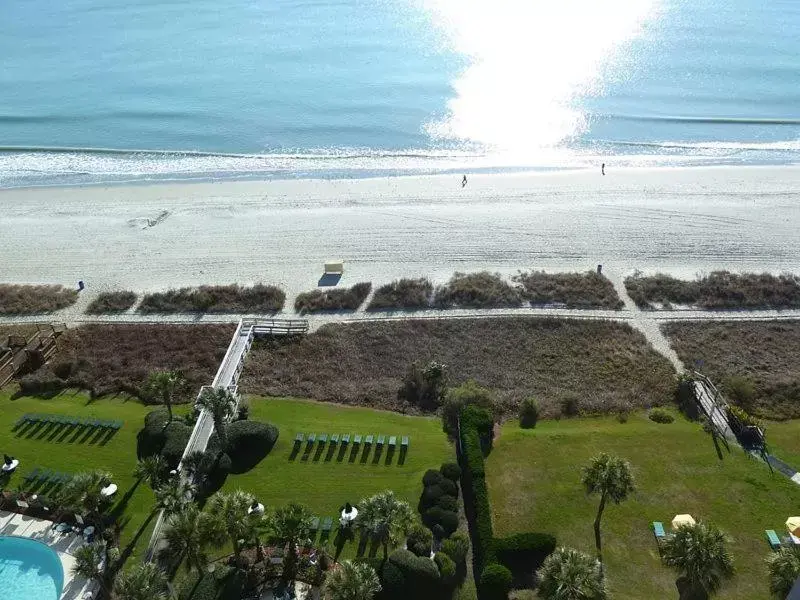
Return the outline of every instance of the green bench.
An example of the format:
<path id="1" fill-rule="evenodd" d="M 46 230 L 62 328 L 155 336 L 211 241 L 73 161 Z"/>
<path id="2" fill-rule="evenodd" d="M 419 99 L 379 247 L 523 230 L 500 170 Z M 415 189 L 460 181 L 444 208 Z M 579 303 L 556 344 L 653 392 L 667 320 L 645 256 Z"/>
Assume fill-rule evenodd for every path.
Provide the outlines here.
<path id="1" fill-rule="evenodd" d="M 774 530 L 765 530 L 766 536 L 771 549 L 775 551 L 779 550 L 782 546 L 781 541 Z"/>
<path id="2" fill-rule="evenodd" d="M 378 436 L 377 441 L 377 446 L 383 446 L 385 442 L 385 436 L 381 434 L 381 435 Z"/>
<path id="3" fill-rule="evenodd" d="M 403 448 L 408 449 L 409 443 L 409 439 L 407 436 L 403 436 L 401 440 L 401 448 Z"/>
<path id="4" fill-rule="evenodd" d="M 396 436 L 391 436 L 389 437 L 388 446 L 392 449 L 394 449 L 396 446 Z"/>
<path id="5" fill-rule="evenodd" d="M 350 440 L 350 434 L 343 434 L 341 438 L 341 442 L 344 446 L 345 445 L 349 444 Z"/>

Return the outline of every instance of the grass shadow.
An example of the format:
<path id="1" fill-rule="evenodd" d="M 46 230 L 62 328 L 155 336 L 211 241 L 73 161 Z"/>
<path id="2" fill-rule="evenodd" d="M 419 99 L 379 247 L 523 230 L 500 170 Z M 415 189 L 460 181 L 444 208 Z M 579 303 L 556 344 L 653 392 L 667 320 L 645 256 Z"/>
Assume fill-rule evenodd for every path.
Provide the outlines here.
<path id="1" fill-rule="evenodd" d="M 75 428 L 72 437 L 67 442 L 71 444 L 75 443 L 86 430 L 87 426 L 85 425 L 80 425 Z"/>
<path id="2" fill-rule="evenodd" d="M 347 444 L 341 444 L 339 448 L 339 451 L 337 457 L 337 462 L 342 462 L 347 452 Z"/>
<path id="3" fill-rule="evenodd" d="M 108 429 L 104 435 L 100 437 L 98 445 L 105 446 L 108 442 L 112 440 L 116 433 L 116 430 L 112 428 L 113 429 Z"/>
<path id="4" fill-rule="evenodd" d="M 398 460 L 397 465 L 400 466 L 404 465 L 408 451 L 408 447 L 406 446 L 401 445 L 398 456 Z"/>
<path id="5" fill-rule="evenodd" d="M 353 444 L 350 451 L 349 462 L 351 463 L 355 462 L 359 452 L 359 445 L 357 444 Z"/>
<path id="6" fill-rule="evenodd" d="M 387 446 L 387 450 L 385 460 L 385 465 L 391 465 L 395 452 L 395 446 Z"/>
<path id="7" fill-rule="evenodd" d="M 328 445 L 327 452 L 325 458 L 325 462 L 330 462 L 332 459 L 335 453 L 336 449 L 336 445 L 335 443 L 331 443 L 329 444 Z"/>
<path id="8" fill-rule="evenodd" d="M 97 445 L 102 438 L 106 435 L 106 431 L 104 428 L 98 427 L 88 441 L 88 445 Z"/>
<path id="9" fill-rule="evenodd" d="M 373 456 L 372 464 L 375 465 L 379 464 L 383 453 L 383 445 L 376 445 L 375 450 Z"/>
<path id="10" fill-rule="evenodd" d="M 356 552 L 356 556 L 359 558 L 363 557 L 367 549 L 368 544 L 370 540 L 370 536 L 366 531 L 362 529 L 360 533 L 359 540 Z"/>
<path id="11" fill-rule="evenodd" d="M 141 483 L 142 479 L 137 479 L 131 487 L 116 503 L 108 513 L 116 522 L 126 509 L 131 498 L 134 494 Z"/>
<path id="12" fill-rule="evenodd" d="M 74 432 L 75 429 L 79 428 L 75 426 L 71 425 L 64 427 L 63 431 L 56 441 L 57 443 L 61 443 L 65 441 L 69 434 Z"/>
<path id="13" fill-rule="evenodd" d="M 325 448 L 325 444 L 323 443 L 319 443 L 314 454 L 313 461 L 317 463 L 320 459 Z"/>
<path id="14" fill-rule="evenodd" d="M 318 287 L 327 287 L 336 286 L 342 278 L 342 274 L 332 273 L 324 273 L 320 278 L 318 282 Z"/>
<path id="15" fill-rule="evenodd" d="M 297 457 L 300 452 L 301 446 L 302 448 L 302 443 L 296 441 L 294 444 L 289 456 L 289 461 L 294 461 Z"/>
<path id="16" fill-rule="evenodd" d="M 54 441 L 57 436 L 61 433 L 70 429 L 67 425 L 60 424 L 56 424 L 52 429 L 49 434 L 46 438 L 46 441 L 50 442 Z M 42 439 L 43 436 L 41 436 L 37 439 Z"/>
<path id="17" fill-rule="evenodd" d="M 149 525 L 156 513 L 156 511 L 151 511 L 147 518 L 142 523 L 123 551 L 120 553 L 119 564 L 121 568 L 127 560 L 132 554 L 137 542 Z"/>
<path id="18" fill-rule="evenodd" d="M 365 444 L 364 447 L 362 454 L 361 460 L 361 464 L 366 464 L 368 460 L 371 448 L 371 444 Z"/>
<path id="19" fill-rule="evenodd" d="M 338 562 L 338 558 L 347 542 L 354 540 L 355 534 L 352 527 L 342 527 L 341 525 L 337 528 L 334 540 L 334 546 L 335 550 L 334 557 L 334 562 Z"/>

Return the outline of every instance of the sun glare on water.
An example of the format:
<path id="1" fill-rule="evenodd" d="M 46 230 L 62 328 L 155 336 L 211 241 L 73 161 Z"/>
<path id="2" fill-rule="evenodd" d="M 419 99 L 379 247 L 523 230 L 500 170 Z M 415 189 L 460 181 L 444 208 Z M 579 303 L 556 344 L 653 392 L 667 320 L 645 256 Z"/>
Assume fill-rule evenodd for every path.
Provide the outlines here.
<path id="1" fill-rule="evenodd" d="M 573 103 L 576 96 L 602 94 L 603 81 L 621 46 L 639 34 L 657 16 L 660 0 L 420 0 L 442 32 L 446 44 L 468 58 L 468 66 L 453 82 L 453 98 L 449 101 L 445 119 L 427 124 L 427 132 L 436 139 L 452 139 L 481 144 L 497 152 L 522 158 L 560 143 L 582 133 L 587 125 L 585 115 Z"/>

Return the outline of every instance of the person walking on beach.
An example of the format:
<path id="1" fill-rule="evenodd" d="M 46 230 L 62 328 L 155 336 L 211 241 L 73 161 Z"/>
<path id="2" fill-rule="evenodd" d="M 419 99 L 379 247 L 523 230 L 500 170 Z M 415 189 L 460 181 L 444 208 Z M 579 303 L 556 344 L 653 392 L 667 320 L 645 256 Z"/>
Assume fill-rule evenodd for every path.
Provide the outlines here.
<path id="1" fill-rule="evenodd" d="M 467 179 L 466 175 L 464 175 L 462 181 L 462 188 L 464 188 L 465 187 L 467 183 Z"/>
<path id="2" fill-rule="evenodd" d="M 604 177 L 605 173 L 605 163 L 602 163 L 601 166 L 601 173 Z"/>

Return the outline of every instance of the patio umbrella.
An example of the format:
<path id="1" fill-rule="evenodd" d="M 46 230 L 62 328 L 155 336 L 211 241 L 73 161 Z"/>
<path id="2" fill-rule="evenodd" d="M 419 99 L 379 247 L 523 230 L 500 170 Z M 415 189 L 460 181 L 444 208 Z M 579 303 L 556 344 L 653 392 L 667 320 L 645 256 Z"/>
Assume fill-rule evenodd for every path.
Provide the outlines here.
<path id="1" fill-rule="evenodd" d="M 674 517 L 671 523 L 673 529 L 677 529 L 683 526 L 689 526 L 695 524 L 695 519 L 689 514 L 679 514 Z"/>
<path id="2" fill-rule="evenodd" d="M 794 516 L 787 519 L 786 523 L 786 527 L 790 533 L 796 536 L 800 537 L 800 517 Z"/>

